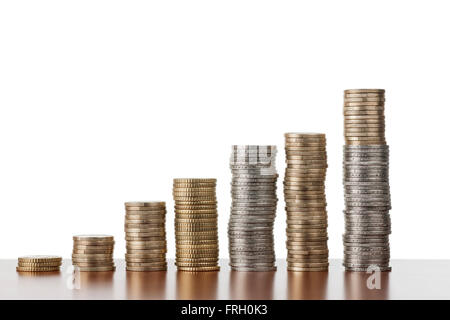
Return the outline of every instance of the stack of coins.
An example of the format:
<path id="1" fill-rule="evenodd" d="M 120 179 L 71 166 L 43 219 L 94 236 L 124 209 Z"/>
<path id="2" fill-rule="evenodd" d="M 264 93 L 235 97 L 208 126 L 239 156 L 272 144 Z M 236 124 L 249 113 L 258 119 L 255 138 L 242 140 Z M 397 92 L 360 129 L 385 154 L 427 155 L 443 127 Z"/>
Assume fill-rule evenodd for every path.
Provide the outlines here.
<path id="1" fill-rule="evenodd" d="M 328 271 L 327 220 L 325 185 L 327 166 L 326 139 L 325 134 L 317 133 L 285 133 L 286 169 L 284 183 L 284 190 L 287 218 L 287 244 L 288 255 L 287 259 L 289 271 Z"/>
<path id="2" fill-rule="evenodd" d="M 72 260 L 73 265 L 79 268 L 79 271 L 87 271 L 85 272 L 94 271 L 114 271 L 115 267 L 113 258 L 114 242 L 113 236 L 105 235 L 78 235 L 73 237 L 74 242 Z"/>
<path id="3" fill-rule="evenodd" d="M 380 89 L 358 89 L 344 91 L 344 113 L 345 125 L 344 168 L 345 218 L 346 231 L 343 236 L 344 246 L 344 265 L 347 271 L 365 271 L 369 268 L 377 267 L 379 271 L 390 271 L 390 255 L 389 236 L 391 229 L 389 210 L 391 209 L 389 178 L 389 148 L 386 144 L 385 136 L 384 97 L 385 91 Z"/>
<path id="4" fill-rule="evenodd" d="M 209 271 L 219 271 L 218 260 L 219 249 L 218 242 L 216 184 L 216 179 L 174 179 L 173 186 L 173 195 L 175 203 L 175 226 L 176 248 L 176 260 L 175 264 L 179 271 L 188 271 L 192 272 Z"/>
<path id="5" fill-rule="evenodd" d="M 250 145 L 240 146 L 234 145 L 231 151 L 230 166 L 232 174 L 231 190 L 232 200 L 231 211 L 228 228 L 229 242 L 230 265 L 233 270 L 242 271 L 271 271 L 276 270 L 275 259 L 273 229 L 277 205 L 276 184 L 278 176 L 275 165 L 276 155 L 276 146 L 256 146 Z"/>
<path id="6" fill-rule="evenodd" d="M 60 267 L 62 264 L 62 258 L 58 256 L 35 255 L 31 256 L 18 257 L 18 264 L 16 270 L 19 272 L 53 272 L 60 271 Z"/>
<path id="7" fill-rule="evenodd" d="M 127 271 L 163 271 L 167 270 L 166 254 L 167 250 L 165 227 L 166 207 L 164 202 L 125 202 L 126 213 L 125 222 L 126 244 L 126 251 L 125 258 Z"/>

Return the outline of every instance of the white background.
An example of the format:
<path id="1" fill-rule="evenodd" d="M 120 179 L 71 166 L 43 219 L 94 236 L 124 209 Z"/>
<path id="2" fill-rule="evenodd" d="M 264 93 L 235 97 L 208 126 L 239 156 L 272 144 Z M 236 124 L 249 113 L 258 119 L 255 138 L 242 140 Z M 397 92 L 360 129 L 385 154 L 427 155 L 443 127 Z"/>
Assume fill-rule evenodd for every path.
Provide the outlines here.
<path id="1" fill-rule="evenodd" d="M 172 177 L 218 177 L 219 220 L 221 257 L 228 256 L 226 233 L 230 202 L 229 152 L 232 144 L 278 144 L 279 204 L 276 225 L 276 251 L 279 258 L 285 256 L 285 213 L 283 209 L 282 183 L 284 168 L 283 134 L 289 131 L 326 132 L 328 141 L 329 169 L 327 180 L 330 258 L 342 258 L 343 213 L 342 166 L 343 126 L 342 107 L 344 88 L 386 88 L 387 139 L 391 148 L 392 226 L 392 258 L 449 258 L 449 152 L 450 78 L 449 1 L 247 1 L 243 0 L 211 1 L 94 1 L 0 1 L 0 198 L 0 258 L 13 258 L 25 254 L 57 254 L 70 257 L 73 235 L 80 233 L 109 233 L 117 237 L 116 257 L 124 257 L 124 200 L 167 200 L 168 257 L 174 257 Z"/>

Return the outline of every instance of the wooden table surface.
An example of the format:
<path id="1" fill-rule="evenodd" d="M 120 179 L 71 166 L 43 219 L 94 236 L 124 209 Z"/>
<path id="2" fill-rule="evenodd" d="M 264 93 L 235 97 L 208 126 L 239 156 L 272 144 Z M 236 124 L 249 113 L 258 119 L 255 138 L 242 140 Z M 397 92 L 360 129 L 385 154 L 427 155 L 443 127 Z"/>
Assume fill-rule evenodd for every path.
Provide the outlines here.
<path id="1" fill-rule="evenodd" d="M 71 289 L 72 277 L 70 270 L 70 260 L 65 260 L 61 272 L 34 274 L 15 272 L 17 260 L 0 260 L 0 299 L 195 299 L 332 299 L 450 299 L 450 260 L 392 260 L 392 272 L 382 273 L 380 279 L 381 289 L 367 289 L 367 278 L 371 275 L 364 273 L 345 272 L 339 260 L 331 260 L 329 272 L 287 272 L 284 260 L 277 261 L 278 272 L 231 272 L 225 260 L 221 260 L 221 272 L 190 273 L 178 272 L 170 260 L 168 272 L 125 272 L 124 260 L 116 260 L 117 272 L 98 272 L 80 273 L 78 282 L 80 285 L 79 289 Z"/>

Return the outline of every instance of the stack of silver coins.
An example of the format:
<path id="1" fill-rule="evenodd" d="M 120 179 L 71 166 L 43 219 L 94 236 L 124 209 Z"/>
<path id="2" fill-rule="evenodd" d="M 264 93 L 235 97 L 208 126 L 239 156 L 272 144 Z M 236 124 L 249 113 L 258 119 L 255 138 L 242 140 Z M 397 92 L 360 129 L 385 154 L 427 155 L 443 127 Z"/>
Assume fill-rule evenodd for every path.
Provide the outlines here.
<path id="1" fill-rule="evenodd" d="M 369 269 L 383 271 L 390 271 L 390 254 L 389 235 L 391 231 L 391 224 L 389 212 L 391 205 L 389 177 L 389 147 L 386 143 L 385 137 L 384 98 L 384 89 L 354 89 L 356 90 L 345 90 L 344 98 L 345 138 L 343 170 L 344 169 L 345 218 L 344 251 L 344 265 L 347 271 L 360 271 L 364 272 Z"/>
<path id="2" fill-rule="evenodd" d="M 165 202 L 153 201 L 148 202 L 126 202 L 125 205 L 126 214 L 125 218 L 126 248 L 125 258 L 127 271 L 162 271 L 167 270 L 166 254 L 167 250 L 165 225 L 166 211 L 166 207 Z"/>
<path id="3" fill-rule="evenodd" d="M 231 191 L 232 199 L 231 211 L 228 228 L 229 242 L 230 265 L 233 270 L 240 271 L 271 271 L 276 270 L 275 263 L 273 228 L 277 205 L 276 184 L 278 176 L 275 165 L 276 155 L 276 146 L 258 146 L 250 145 L 240 146 L 234 145 L 232 149 L 230 164 L 232 175 Z"/>

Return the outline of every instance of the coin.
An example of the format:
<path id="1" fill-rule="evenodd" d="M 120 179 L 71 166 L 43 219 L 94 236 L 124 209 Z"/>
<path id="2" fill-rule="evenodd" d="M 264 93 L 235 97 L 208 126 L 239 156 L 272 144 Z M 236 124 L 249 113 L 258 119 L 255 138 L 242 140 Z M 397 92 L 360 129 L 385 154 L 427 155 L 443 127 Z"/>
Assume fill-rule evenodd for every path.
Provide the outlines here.
<path id="1" fill-rule="evenodd" d="M 37 267 L 19 266 L 17 266 L 16 269 L 17 272 L 55 272 L 60 271 L 60 267 L 58 266 L 54 267 L 54 266 L 45 267 L 41 266 Z"/>
<path id="2" fill-rule="evenodd" d="M 134 214 L 165 214 L 166 212 L 166 210 L 164 209 L 152 207 L 134 207 L 128 206 L 130 207 L 126 207 L 126 209 L 127 213 Z"/>
<path id="3" fill-rule="evenodd" d="M 165 247 L 163 248 L 156 248 L 142 249 L 126 248 L 127 250 L 127 254 L 134 255 L 147 255 L 163 254 L 167 253 L 167 249 Z"/>
<path id="4" fill-rule="evenodd" d="M 149 272 L 166 271 L 167 269 L 167 267 L 135 267 L 127 266 L 126 269 L 126 271 L 133 272 Z"/>
<path id="5" fill-rule="evenodd" d="M 142 249 L 159 248 L 163 247 L 164 249 L 166 246 L 166 241 L 127 241 L 126 247 L 130 249 Z"/>
<path id="6" fill-rule="evenodd" d="M 176 178 L 173 180 L 174 184 L 174 185 L 179 184 L 194 184 L 201 183 L 199 184 L 206 183 L 216 184 L 217 180 L 218 179 L 212 178 Z"/>
<path id="7" fill-rule="evenodd" d="M 102 253 L 96 254 L 87 254 L 73 253 L 72 256 L 73 259 L 77 259 L 82 260 L 84 259 L 89 261 L 90 260 L 101 260 L 112 259 L 112 253 L 108 253 L 106 254 Z"/>
<path id="8" fill-rule="evenodd" d="M 167 263 L 165 262 L 134 262 L 128 261 L 127 263 L 127 267 L 141 267 L 160 268 L 165 268 L 167 267 Z"/>
<path id="9" fill-rule="evenodd" d="M 344 90 L 344 95 L 349 96 L 347 95 L 356 94 L 367 94 L 372 93 L 378 95 L 376 96 L 383 95 L 384 95 L 385 91 L 385 89 L 369 89 L 365 88 L 367 89 L 348 89 Z"/>
<path id="10" fill-rule="evenodd" d="M 113 236 L 107 235 L 75 235 L 77 236 L 73 236 L 73 240 L 76 241 L 86 241 L 94 243 L 101 242 L 110 242 L 114 241 L 114 240 Z"/>
<path id="11" fill-rule="evenodd" d="M 155 252 L 157 253 L 143 254 L 134 254 L 126 253 L 125 256 L 127 260 L 130 259 L 130 260 L 137 259 L 158 259 L 160 258 L 164 260 L 165 262 L 165 252 Z"/>
<path id="12" fill-rule="evenodd" d="M 33 255 L 29 256 L 23 256 L 18 258 L 18 262 L 29 263 L 41 263 L 56 262 L 60 262 L 62 261 L 62 257 L 58 256 L 44 255 Z"/>
<path id="13" fill-rule="evenodd" d="M 177 267 L 178 271 L 193 272 L 205 272 L 220 271 L 220 267 L 218 266 L 197 267 L 191 267 L 179 266 Z"/>
<path id="14" fill-rule="evenodd" d="M 33 267 L 37 268 L 42 267 L 57 267 L 62 265 L 62 264 L 61 260 L 60 262 L 36 262 L 32 263 L 26 262 L 18 262 L 18 266 L 23 267 L 28 267 L 32 268 Z"/>
<path id="15" fill-rule="evenodd" d="M 125 217 L 127 219 L 165 219 L 166 214 L 165 210 L 164 212 L 141 211 L 127 211 Z"/>
<path id="16" fill-rule="evenodd" d="M 151 201 L 149 202 L 125 202 L 125 207 L 155 207 L 165 209 L 165 202 L 159 201 Z"/>

